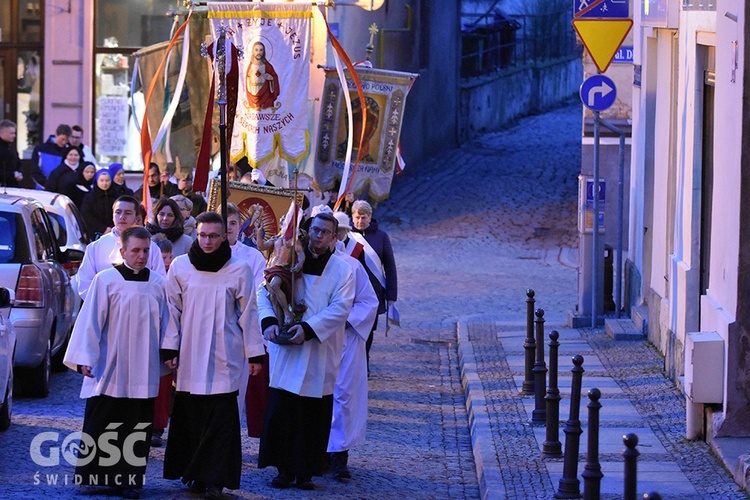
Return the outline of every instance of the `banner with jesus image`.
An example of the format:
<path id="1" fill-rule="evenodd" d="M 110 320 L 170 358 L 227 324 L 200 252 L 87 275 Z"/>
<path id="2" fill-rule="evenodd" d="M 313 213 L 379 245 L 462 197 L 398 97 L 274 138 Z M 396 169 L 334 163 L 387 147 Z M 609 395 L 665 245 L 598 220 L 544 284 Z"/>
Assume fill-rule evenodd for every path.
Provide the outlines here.
<path id="1" fill-rule="evenodd" d="M 312 17 L 311 4 L 299 5 L 287 3 L 208 2 L 212 33 L 215 41 L 222 26 L 229 31 L 228 40 L 236 47 L 238 55 L 239 76 L 237 84 L 237 105 L 229 151 L 230 159 L 235 162 L 246 156 L 250 165 L 256 167 L 276 156 L 283 158 L 290 162 L 297 162 L 307 154 L 309 146 L 308 127 L 308 101 L 311 21 Z M 227 58 L 227 66 L 232 64 L 231 58 Z"/>

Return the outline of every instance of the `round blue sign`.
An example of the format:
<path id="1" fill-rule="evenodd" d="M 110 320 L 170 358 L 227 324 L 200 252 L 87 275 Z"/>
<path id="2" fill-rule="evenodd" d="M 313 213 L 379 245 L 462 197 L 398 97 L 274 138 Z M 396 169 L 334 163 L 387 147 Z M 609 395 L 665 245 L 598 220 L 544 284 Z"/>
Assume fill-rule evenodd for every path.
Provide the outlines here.
<path id="1" fill-rule="evenodd" d="M 601 74 L 597 74 L 589 77 L 581 84 L 579 92 L 582 102 L 585 106 L 593 111 L 602 111 L 607 109 L 615 102 L 616 96 L 616 88 L 614 82 L 609 78 Z"/>

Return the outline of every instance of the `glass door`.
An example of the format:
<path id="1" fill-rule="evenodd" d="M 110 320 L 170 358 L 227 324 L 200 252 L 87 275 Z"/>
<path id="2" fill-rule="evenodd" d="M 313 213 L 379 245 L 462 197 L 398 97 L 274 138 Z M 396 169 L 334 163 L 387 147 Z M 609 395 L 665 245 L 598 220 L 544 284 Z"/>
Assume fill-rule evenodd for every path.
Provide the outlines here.
<path id="1" fill-rule="evenodd" d="M 44 1 L 0 0 L 0 117 L 16 122 L 17 128 L 16 143 L 20 159 L 29 159 L 35 145 L 42 141 L 41 72 L 42 66 Z"/>

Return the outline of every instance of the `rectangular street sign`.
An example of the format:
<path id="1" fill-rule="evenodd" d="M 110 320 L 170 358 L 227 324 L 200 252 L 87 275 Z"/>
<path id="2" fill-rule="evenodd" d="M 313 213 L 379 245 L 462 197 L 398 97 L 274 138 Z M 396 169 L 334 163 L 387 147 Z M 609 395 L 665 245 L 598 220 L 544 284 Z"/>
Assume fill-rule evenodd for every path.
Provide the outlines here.
<path id="1" fill-rule="evenodd" d="M 574 18 L 629 18 L 629 0 L 573 0 L 573 10 Z"/>
<path id="2" fill-rule="evenodd" d="M 633 46 L 621 46 L 615 54 L 614 58 L 612 62 L 615 63 L 633 63 Z"/>

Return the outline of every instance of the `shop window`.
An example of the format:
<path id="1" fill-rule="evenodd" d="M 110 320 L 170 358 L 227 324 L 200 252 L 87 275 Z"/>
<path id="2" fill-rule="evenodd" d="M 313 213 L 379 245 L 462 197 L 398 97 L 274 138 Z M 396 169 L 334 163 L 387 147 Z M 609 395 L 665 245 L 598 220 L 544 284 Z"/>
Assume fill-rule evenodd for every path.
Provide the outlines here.
<path id="1" fill-rule="evenodd" d="M 173 19 L 165 15 L 170 10 L 176 10 L 179 2 L 172 0 L 97 0 L 96 5 L 95 101 L 94 106 L 95 128 L 95 149 L 98 163 L 104 166 L 114 162 L 122 163 L 127 170 L 142 170 L 140 155 L 140 138 L 135 123 L 130 92 L 133 67 L 132 53 L 147 46 L 169 40 Z M 136 108 L 142 107 L 142 103 L 136 98 Z M 135 109 L 140 116 L 142 109 Z"/>

